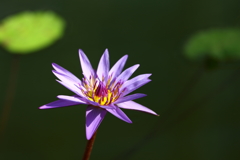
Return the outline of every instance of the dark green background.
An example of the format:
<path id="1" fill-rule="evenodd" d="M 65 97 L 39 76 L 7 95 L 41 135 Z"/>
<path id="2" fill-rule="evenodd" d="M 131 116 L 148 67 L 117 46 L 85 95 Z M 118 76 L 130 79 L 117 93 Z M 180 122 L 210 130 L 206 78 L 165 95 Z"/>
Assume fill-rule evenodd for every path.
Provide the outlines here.
<path id="1" fill-rule="evenodd" d="M 100 57 L 105 48 L 109 48 L 111 64 L 115 63 L 121 56 L 128 54 L 129 58 L 126 67 L 139 63 L 140 67 L 134 75 L 145 73 L 152 73 L 151 82 L 137 91 L 149 95 L 136 101 L 158 112 L 162 116 L 158 117 L 135 111 L 124 110 L 134 123 L 128 124 L 108 114 L 100 126 L 91 159 L 99 159 L 174 160 L 240 160 L 240 121 L 239 117 L 240 111 L 240 79 L 239 62 L 228 64 L 222 64 L 217 70 L 204 71 L 194 76 L 201 66 L 201 62 L 191 62 L 183 56 L 183 47 L 190 36 L 202 30 L 217 28 L 240 27 L 240 0 L 203 0 L 199 1 L 187 0 L 91 0 L 74 0 L 70 1 L 54 0 L 0 0 L 0 18 L 26 10 L 53 10 L 66 20 L 67 26 L 64 37 L 56 43 L 50 47 L 29 55 L 23 55 L 20 59 L 19 72 L 17 83 L 16 94 L 3 141 L 0 145 L 0 160 L 80 160 L 86 144 L 85 131 L 85 106 L 77 106 L 48 110 L 39 110 L 38 107 L 55 100 L 57 95 L 71 95 L 72 93 L 57 83 L 54 76 L 51 72 L 51 63 L 54 62 L 66 68 L 79 77 L 82 77 L 78 55 L 78 48 L 83 49 L 88 56 L 92 64 L 96 68 Z M 9 78 L 12 56 L 1 47 L 0 52 L 0 102 L 3 104 Z M 185 87 L 191 82 L 192 77 L 197 77 L 190 92 L 185 96 L 171 109 L 172 104 Z M 194 108 L 192 112 L 185 112 L 190 108 Z M 155 128 L 157 132 L 150 134 Z"/>

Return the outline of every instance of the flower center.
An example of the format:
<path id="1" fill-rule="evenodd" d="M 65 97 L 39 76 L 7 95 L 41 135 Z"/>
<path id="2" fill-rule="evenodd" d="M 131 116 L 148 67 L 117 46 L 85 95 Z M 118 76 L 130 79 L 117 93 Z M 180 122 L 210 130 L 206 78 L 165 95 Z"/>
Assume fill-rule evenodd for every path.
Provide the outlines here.
<path id="1" fill-rule="evenodd" d="M 117 100 L 120 96 L 122 92 L 120 94 L 120 89 L 122 85 L 121 81 L 116 83 L 113 79 L 113 82 L 111 76 L 108 78 L 107 82 L 104 81 L 104 77 L 101 79 L 103 79 L 102 81 L 92 76 L 91 75 L 89 79 L 83 78 L 83 83 L 81 88 L 80 88 L 83 94 L 90 100 L 100 104 L 100 105 L 105 106 L 103 105 L 108 105 L 112 103 Z"/>

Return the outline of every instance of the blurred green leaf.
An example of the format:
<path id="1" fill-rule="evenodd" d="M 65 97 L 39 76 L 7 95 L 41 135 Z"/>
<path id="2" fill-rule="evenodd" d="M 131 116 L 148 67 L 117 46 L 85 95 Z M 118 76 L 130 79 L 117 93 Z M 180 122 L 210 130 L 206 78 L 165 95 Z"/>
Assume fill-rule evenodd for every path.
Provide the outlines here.
<path id="1" fill-rule="evenodd" d="M 214 29 L 202 32 L 201 32 L 191 37 L 185 47 L 185 54 L 188 58 L 192 59 L 196 59 L 200 57 L 209 56 L 209 58 L 220 61 L 222 61 L 240 59 L 240 29 Z"/>
<path id="2" fill-rule="evenodd" d="M 6 18 L 1 22 L 0 29 L 0 43 L 9 51 L 16 54 L 27 54 L 41 49 L 46 47 L 50 45 L 62 36 L 64 30 L 65 24 L 64 20 L 51 11 L 40 11 L 34 12 L 26 11 Z"/>

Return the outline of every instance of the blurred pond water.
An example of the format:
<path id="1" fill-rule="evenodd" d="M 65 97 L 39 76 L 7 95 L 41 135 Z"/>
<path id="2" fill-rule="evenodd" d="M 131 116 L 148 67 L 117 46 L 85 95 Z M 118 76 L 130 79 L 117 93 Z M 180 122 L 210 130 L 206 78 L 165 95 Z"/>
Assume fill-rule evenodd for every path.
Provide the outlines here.
<path id="1" fill-rule="evenodd" d="M 164 160 L 168 159 L 201 160 L 239 160 L 240 140 L 239 136 L 240 130 L 240 102 L 239 98 L 240 90 L 240 63 L 236 61 L 220 64 L 218 68 L 211 70 L 203 69 L 203 61 L 191 61 L 184 57 L 183 48 L 189 38 L 200 31 L 215 28 L 240 27 L 240 12 L 239 7 L 240 1 L 234 0 L 204 0 L 200 1 L 182 0 L 166 0 L 160 1 L 150 0 L 146 1 L 128 0 L 83 1 L 43 0 L 39 1 L 19 0 L 2 0 L 0 7 L 0 19 L 24 10 L 52 10 L 58 14 L 66 20 L 66 29 L 65 34 L 61 40 L 49 47 L 29 55 L 23 55 L 19 61 L 18 74 L 16 86 L 16 92 L 3 140 L 0 144 L 0 160 L 53 160 L 80 159 L 84 151 L 86 142 L 85 133 L 85 106 L 75 106 L 49 110 L 38 110 L 39 106 L 55 100 L 57 95 L 71 95 L 72 93 L 57 83 L 54 76 L 51 72 L 51 63 L 54 62 L 62 66 L 81 78 L 81 71 L 79 63 L 78 48 L 83 49 L 96 69 L 100 57 L 105 48 L 109 48 L 111 65 L 124 55 L 128 53 L 129 57 L 125 68 L 135 64 L 142 65 L 133 76 L 145 73 L 152 73 L 152 82 L 137 90 L 138 93 L 145 93 L 149 96 L 136 101 L 158 112 L 159 117 L 133 111 L 124 110 L 134 124 L 128 124 L 108 114 L 99 128 L 91 159 L 129 159 L 133 160 L 146 159 L 152 160 L 157 159 Z M 5 98 L 13 56 L 4 49 L 0 47 L 0 69 L 1 75 L 0 84 L 1 110 Z"/>

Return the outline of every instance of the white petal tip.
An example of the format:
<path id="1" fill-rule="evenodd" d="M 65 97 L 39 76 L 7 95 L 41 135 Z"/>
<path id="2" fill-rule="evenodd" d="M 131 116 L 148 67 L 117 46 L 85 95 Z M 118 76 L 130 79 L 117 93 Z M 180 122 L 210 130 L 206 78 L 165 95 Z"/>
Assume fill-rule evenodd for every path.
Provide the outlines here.
<path id="1" fill-rule="evenodd" d="M 81 49 L 79 49 L 79 54 L 84 54 L 84 51 Z"/>
<path id="2" fill-rule="evenodd" d="M 131 120 L 126 123 L 128 123 L 132 124 L 133 122 Z"/>
<path id="3" fill-rule="evenodd" d="M 121 59 L 127 60 L 128 59 L 128 55 L 126 55 L 128 54 L 124 55 Z"/>
<path id="4" fill-rule="evenodd" d="M 58 99 L 62 99 L 60 98 L 63 96 L 60 95 L 56 96 Z"/>
<path id="5" fill-rule="evenodd" d="M 90 140 L 92 136 L 88 135 L 86 135 L 86 139 L 89 140 Z"/>
<path id="6" fill-rule="evenodd" d="M 49 108 L 45 106 L 41 106 L 41 107 L 38 108 L 40 109 L 47 109 Z"/>
<path id="7" fill-rule="evenodd" d="M 150 114 L 156 116 L 161 116 L 153 111 L 149 112 L 151 111 L 146 112 L 148 111 L 142 111 L 145 113 Z"/>
<path id="8" fill-rule="evenodd" d="M 85 55 L 84 51 L 81 49 L 79 49 L 79 55 L 80 57 L 84 57 Z"/>
<path id="9" fill-rule="evenodd" d="M 146 74 L 148 75 L 149 78 L 152 74 L 153 73 L 151 73 Z"/>

